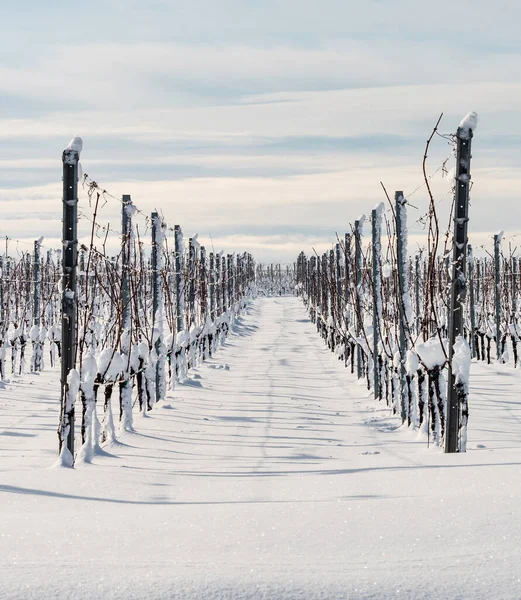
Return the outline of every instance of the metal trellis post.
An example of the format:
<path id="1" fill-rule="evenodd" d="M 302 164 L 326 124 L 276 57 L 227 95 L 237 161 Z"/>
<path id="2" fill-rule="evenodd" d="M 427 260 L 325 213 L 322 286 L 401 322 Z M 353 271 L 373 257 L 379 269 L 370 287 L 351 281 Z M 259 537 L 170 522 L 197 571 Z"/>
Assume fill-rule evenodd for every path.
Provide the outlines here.
<path id="1" fill-rule="evenodd" d="M 470 337 L 471 357 L 476 358 L 476 328 L 475 307 L 474 284 L 474 263 L 472 246 L 468 243 L 467 250 L 467 257 L 469 274 L 468 278 L 469 296 L 469 303 L 471 327 Z"/>
<path id="2" fill-rule="evenodd" d="M 407 347 L 406 339 L 407 323 L 405 300 L 408 290 L 407 275 L 406 271 L 407 267 L 406 244 L 404 233 L 406 224 L 406 201 L 402 191 L 395 191 L 395 198 L 396 226 L 397 251 L 397 263 L 399 296 L 398 300 L 399 310 L 399 339 L 400 361 L 400 404 L 402 424 L 407 420 L 407 387 L 405 363 Z"/>
<path id="3" fill-rule="evenodd" d="M 58 432 L 60 453 L 64 443 L 74 460 L 74 406 L 75 398 L 69 398 L 69 386 L 68 379 L 70 371 L 75 368 L 77 340 L 77 260 L 78 180 L 78 166 L 80 151 L 72 144 L 63 151 L 62 159 L 63 163 L 63 225 L 62 246 L 63 250 L 62 269 L 62 295 L 61 376 L 61 405 L 60 424 Z"/>
<path id="4" fill-rule="evenodd" d="M 363 323 L 361 312 L 361 298 L 362 266 L 361 232 L 363 224 L 364 223 L 360 220 L 356 220 L 354 225 L 355 245 L 355 267 L 356 271 L 355 280 L 355 293 L 356 325 L 356 331 L 357 337 L 360 337 L 362 331 Z M 357 339 L 356 350 L 357 348 L 357 378 L 360 379 L 363 377 L 362 354 L 362 347 Z"/>
<path id="5" fill-rule="evenodd" d="M 496 354 L 498 363 L 502 363 L 501 340 L 501 325 L 500 321 L 501 317 L 501 300 L 500 277 L 501 272 L 500 265 L 500 245 L 502 234 L 494 234 L 494 270 L 495 292 L 495 313 L 496 345 Z"/>
<path id="6" fill-rule="evenodd" d="M 378 359 L 379 331 L 381 312 L 381 286 L 380 245 L 380 236 L 379 217 L 377 209 L 373 209 L 371 214 L 372 222 L 372 263 L 373 285 L 373 394 L 375 399 L 380 398 L 379 363 Z"/>
<path id="7" fill-rule="evenodd" d="M 449 364 L 447 406 L 447 416 L 445 436 L 445 453 L 454 453 L 460 451 L 459 436 L 461 403 L 463 390 L 461 383 L 457 383 L 452 367 L 452 361 L 454 353 L 454 345 L 458 336 L 463 336 L 463 310 L 466 292 L 466 257 L 470 172 L 472 130 L 465 130 L 459 127 L 457 133 L 456 174 L 453 256 L 452 265 L 451 296 L 449 319 Z"/>

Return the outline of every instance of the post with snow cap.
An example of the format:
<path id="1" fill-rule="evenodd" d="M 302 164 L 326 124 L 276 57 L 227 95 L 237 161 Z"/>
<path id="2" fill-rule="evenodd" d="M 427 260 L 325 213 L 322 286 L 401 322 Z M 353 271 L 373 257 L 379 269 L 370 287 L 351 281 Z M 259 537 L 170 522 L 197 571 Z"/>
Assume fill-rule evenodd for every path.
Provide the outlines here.
<path id="1" fill-rule="evenodd" d="M 152 253 L 151 257 L 152 261 L 151 268 L 152 266 L 153 284 L 153 318 L 155 322 L 159 308 L 159 299 L 160 287 L 158 263 L 159 263 L 159 243 L 158 238 L 160 238 L 160 222 L 158 212 L 151 212 L 152 232 Z"/>
<path id="2" fill-rule="evenodd" d="M 469 293 L 469 302 L 470 316 L 471 330 L 470 335 L 471 357 L 475 358 L 477 354 L 476 349 L 476 327 L 475 306 L 474 283 L 474 261 L 472 247 L 469 243 L 467 249 L 467 258 L 469 273 L 468 281 Z"/>
<path id="3" fill-rule="evenodd" d="M 189 300 L 188 304 L 189 312 L 189 325 L 192 326 L 195 322 L 195 294 L 196 272 L 196 252 L 193 238 L 189 238 L 189 245 L 188 254 L 189 266 L 188 270 L 189 278 Z"/>
<path id="4" fill-rule="evenodd" d="M 122 195 L 122 277 L 121 281 L 122 301 L 122 323 L 125 330 L 130 330 L 131 323 L 130 308 L 129 279 L 131 219 L 134 209 L 130 195 Z M 129 349 L 124 350 L 126 353 Z"/>
<path id="5" fill-rule="evenodd" d="M 31 296 L 31 283 L 32 279 L 31 266 L 31 259 L 29 254 L 27 254 L 25 262 L 25 281 L 26 297 L 28 300 Z"/>
<path id="6" fill-rule="evenodd" d="M 406 201 L 402 191 L 395 191 L 395 198 L 396 228 L 397 250 L 397 264 L 399 295 L 399 343 L 400 365 L 400 403 L 402 424 L 407 420 L 407 387 L 405 363 L 407 347 L 406 338 L 406 334 L 408 327 L 407 310 L 408 298 L 407 263 L 406 230 Z"/>
<path id="7" fill-rule="evenodd" d="M 43 238 L 34 241 L 33 270 L 33 324 L 30 332 L 30 336 L 33 348 L 32 363 L 32 370 L 37 371 L 41 371 L 43 367 L 43 343 L 41 339 L 40 318 L 41 277 L 40 274 L 40 249 Z"/>
<path id="8" fill-rule="evenodd" d="M 341 250 L 340 243 L 337 243 L 335 247 L 336 257 L 336 283 L 337 305 L 337 330 L 341 331 L 342 327 L 343 313 L 342 308 L 343 302 L 342 293 L 341 270 Z"/>
<path id="9" fill-rule="evenodd" d="M 33 311 L 33 324 L 39 327 L 40 323 L 40 254 L 40 248 L 42 240 L 41 238 L 34 242 L 33 271 L 34 288 Z"/>
<path id="10" fill-rule="evenodd" d="M 63 229 L 62 242 L 63 246 L 62 271 L 62 302 L 61 373 L 61 403 L 60 422 L 58 430 L 59 444 L 59 449 L 63 465 L 72 466 L 74 462 L 74 406 L 79 386 L 79 379 L 72 374 L 75 365 L 77 338 L 76 340 L 77 302 L 77 215 L 78 164 L 82 147 L 82 138 L 75 137 L 64 151 L 62 156 L 63 166 Z"/>
<path id="11" fill-rule="evenodd" d="M 121 350 L 128 357 L 130 357 L 131 347 L 131 302 L 129 288 L 129 276 L 131 243 L 131 222 L 135 209 L 132 203 L 130 195 L 122 195 L 122 210 L 121 271 L 121 297 L 122 325 L 124 333 L 121 339 Z M 119 413 L 120 426 L 123 431 L 132 431 L 132 387 L 128 368 L 125 368 L 122 379 L 120 383 L 120 415 Z"/>
<path id="12" fill-rule="evenodd" d="M 382 305 L 381 286 L 382 282 L 381 269 L 381 218 L 384 208 L 383 202 L 372 210 L 371 216 L 372 224 L 372 252 L 373 296 L 373 394 L 375 399 L 381 399 L 380 380 L 379 349 L 379 333 L 380 323 L 382 316 Z"/>
<path id="13" fill-rule="evenodd" d="M 155 379 L 155 401 L 156 403 L 165 398 L 165 360 L 163 342 L 163 307 L 161 271 L 162 227 L 162 222 L 157 212 L 151 212 L 152 232 L 152 263 L 153 285 L 153 316 L 154 330 L 153 335 L 155 352 L 157 357 Z"/>
<path id="14" fill-rule="evenodd" d="M 416 335 L 419 336 L 421 332 L 421 321 L 420 298 L 420 279 L 421 275 L 420 260 L 421 254 L 417 253 L 415 256 L 415 299 L 416 321 Z"/>
<path id="15" fill-rule="evenodd" d="M 356 334 L 358 339 L 361 335 L 363 324 L 361 309 L 361 301 L 362 263 L 362 257 L 361 236 L 363 224 L 365 219 L 365 215 L 355 221 L 354 227 L 355 245 L 355 300 L 356 322 Z M 357 338 L 357 378 L 360 379 L 363 377 L 362 359 L 362 348 Z"/>
<path id="16" fill-rule="evenodd" d="M 220 267 L 221 273 L 220 272 L 221 284 L 221 315 L 227 312 L 228 305 L 227 304 L 227 289 L 228 283 L 227 278 L 226 263 L 226 259 L 224 255 L 221 258 L 221 263 Z"/>
<path id="17" fill-rule="evenodd" d="M 183 253 L 183 235 L 180 225 L 175 225 L 174 228 L 175 259 L 176 301 L 176 328 L 178 333 L 184 329 L 184 324 L 183 281 L 182 267 Z"/>
<path id="18" fill-rule="evenodd" d="M 344 242 L 344 309 L 346 317 L 345 320 L 345 327 L 347 332 L 349 327 L 348 310 L 349 297 L 350 277 L 350 270 L 351 256 L 350 251 L 351 233 L 345 233 Z"/>
<path id="19" fill-rule="evenodd" d="M 203 245 L 200 248 L 200 284 L 200 302 L 201 320 L 201 324 L 204 326 L 207 317 L 208 311 L 207 277 L 207 272 L 206 249 Z"/>
<path id="20" fill-rule="evenodd" d="M 502 231 L 494 235 L 494 269 L 495 291 L 495 297 L 496 345 L 496 354 L 498 363 L 503 363 L 502 356 L 501 329 L 500 323 L 501 315 L 501 298 L 500 275 L 500 246 L 503 235 L 503 231 Z"/>
<path id="21" fill-rule="evenodd" d="M 214 284 L 215 306 L 215 310 L 213 320 L 214 322 L 221 313 L 222 303 L 222 295 L 221 274 L 220 270 L 221 258 L 221 253 L 216 253 L 214 256 Z"/>
<path id="22" fill-rule="evenodd" d="M 328 258 L 327 253 L 323 253 L 322 257 L 321 270 L 321 290 L 322 294 L 321 303 L 321 313 L 323 321 L 323 325 L 326 326 L 329 315 L 328 309 L 329 305 L 329 296 L 328 273 Z"/>
<path id="23" fill-rule="evenodd" d="M 314 299 L 315 319 L 315 323 L 318 327 L 321 301 L 322 294 L 321 289 L 322 282 L 321 281 L 321 260 L 319 256 L 315 256 L 317 257 L 313 257 L 314 261 Z"/>
<path id="24" fill-rule="evenodd" d="M 209 255 L 209 281 L 210 303 L 210 318 L 212 322 L 215 320 L 215 271 L 214 254 L 212 251 Z"/>
<path id="25" fill-rule="evenodd" d="M 456 175 L 452 271 L 451 290 L 451 303 L 449 317 L 449 363 L 446 430 L 445 439 L 445 453 L 465 451 L 466 422 L 468 414 L 467 404 L 468 384 L 466 370 L 461 364 L 454 370 L 455 344 L 463 341 L 463 310 L 466 292 L 466 267 L 467 245 L 468 213 L 470 178 L 471 144 L 474 131 L 477 125 L 477 113 L 470 113 L 461 122 L 456 134 L 457 145 L 456 160 Z"/>
<path id="26" fill-rule="evenodd" d="M 233 255 L 228 253 L 227 258 L 227 270 L 228 292 L 228 304 L 229 308 L 233 307 L 234 290 L 235 280 L 233 276 Z"/>
<path id="27" fill-rule="evenodd" d="M 510 331 L 513 344 L 514 364 L 514 368 L 517 368 L 518 364 L 517 338 L 518 336 L 518 285 L 517 281 L 519 270 L 519 262 L 518 257 L 514 256 L 512 258 L 512 298 L 511 311 L 512 311 Z"/>

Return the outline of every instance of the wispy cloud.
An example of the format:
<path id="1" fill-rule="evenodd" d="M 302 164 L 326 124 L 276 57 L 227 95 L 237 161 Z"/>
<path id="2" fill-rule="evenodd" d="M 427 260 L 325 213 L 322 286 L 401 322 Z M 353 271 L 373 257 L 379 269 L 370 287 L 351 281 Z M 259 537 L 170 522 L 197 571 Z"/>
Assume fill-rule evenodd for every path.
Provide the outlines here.
<path id="1" fill-rule="evenodd" d="M 8 1 L 0 44 L 4 60 L 0 68 L 0 234 L 26 239 L 41 234 L 59 240 L 61 150 L 74 133 L 84 136 L 83 168 L 115 195 L 131 193 L 144 212 L 160 207 L 169 223 L 177 222 L 232 249 L 245 242 L 262 257 L 290 259 L 298 243 L 325 246 L 361 212 L 367 212 L 383 197 L 379 182 L 414 195 L 418 216 L 426 210 L 428 200 L 422 185 L 421 161 L 426 138 L 440 112 L 445 112 L 442 131 L 453 132 L 464 113 L 475 109 L 481 116 L 474 147 L 471 231 L 489 232 L 491 227 L 505 228 L 504 218 L 521 219 L 518 209 L 521 123 L 521 46 L 518 34 L 521 5 L 505 0 L 494 3 L 440 0 L 428 15 L 424 4 L 410 1 L 359 3 L 327 0 L 319 5 L 311 0 L 247 3 L 237 0 L 194 0 L 190 2 L 97 0 L 79 6 L 74 29 L 70 28 L 62 10 L 32 0 L 21 5 Z M 443 213 L 450 202 L 450 183 L 437 170 L 452 150 L 446 140 L 436 137 L 429 155 L 429 170 L 438 172 L 432 182 Z M 103 216 L 107 222 L 118 223 L 118 204 L 105 206 Z"/>

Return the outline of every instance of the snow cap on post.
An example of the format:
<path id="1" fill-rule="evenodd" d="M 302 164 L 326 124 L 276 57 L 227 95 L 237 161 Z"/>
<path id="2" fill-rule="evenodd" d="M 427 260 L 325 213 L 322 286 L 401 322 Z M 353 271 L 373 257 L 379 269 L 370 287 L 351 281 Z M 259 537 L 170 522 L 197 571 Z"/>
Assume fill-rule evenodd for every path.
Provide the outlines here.
<path id="1" fill-rule="evenodd" d="M 192 241 L 192 245 L 195 250 L 200 250 L 201 246 L 198 240 L 198 233 L 196 233 L 190 238 Z"/>
<path id="2" fill-rule="evenodd" d="M 367 219 L 366 215 L 362 213 L 356 221 L 358 222 L 358 226 L 360 233 L 361 235 L 362 233 L 364 224 Z"/>
<path id="3" fill-rule="evenodd" d="M 385 211 L 385 204 L 382 202 L 381 202 L 375 206 L 374 209 L 376 212 L 377 216 L 381 216 Z"/>
<path id="4" fill-rule="evenodd" d="M 478 120 L 478 116 L 476 112 L 470 112 L 464 117 L 460 123 L 457 136 L 461 139 L 469 139 L 477 127 Z"/>
<path id="5" fill-rule="evenodd" d="M 73 164 L 79 160 L 83 145 L 82 138 L 78 136 L 74 136 L 67 146 L 63 152 L 63 162 L 67 164 Z"/>

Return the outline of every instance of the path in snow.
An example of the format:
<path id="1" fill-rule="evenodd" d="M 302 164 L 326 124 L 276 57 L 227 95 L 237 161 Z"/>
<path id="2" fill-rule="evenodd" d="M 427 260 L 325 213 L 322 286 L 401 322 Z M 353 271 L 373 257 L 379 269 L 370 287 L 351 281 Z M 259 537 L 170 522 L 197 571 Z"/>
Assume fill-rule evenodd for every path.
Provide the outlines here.
<path id="1" fill-rule="evenodd" d="M 0 395 L 0 598 L 273 598 L 485 598 L 521 598 L 521 477 L 520 377 L 510 368 L 474 367 L 468 454 L 445 456 L 414 434 L 402 429 L 383 403 L 373 402 L 364 386 L 326 349 L 297 298 L 257 299 L 217 356 L 194 372 L 191 380 L 173 393 L 165 408 L 153 410 L 147 418 L 135 415 L 136 434 L 127 434 L 92 465 L 78 465 L 75 470 L 47 470 L 55 458 L 59 384 L 57 371 L 15 378 Z"/>

